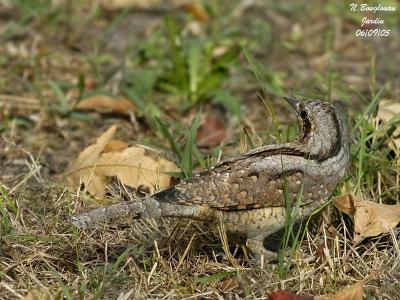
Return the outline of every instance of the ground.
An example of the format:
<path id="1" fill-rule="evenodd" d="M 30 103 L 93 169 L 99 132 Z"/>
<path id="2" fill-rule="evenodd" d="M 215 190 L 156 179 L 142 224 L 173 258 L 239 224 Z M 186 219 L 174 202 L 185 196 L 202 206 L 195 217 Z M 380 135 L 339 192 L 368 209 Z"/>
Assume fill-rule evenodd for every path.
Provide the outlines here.
<path id="1" fill-rule="evenodd" d="M 22 1 L 0 1 L 0 234 L 0 299 L 21 299 L 31 292 L 34 299 L 225 298 L 268 298 L 269 293 L 278 289 L 315 296 L 333 293 L 360 280 L 365 280 L 364 294 L 369 299 L 400 299 L 399 228 L 354 245 L 352 221 L 328 204 L 308 222 L 309 226 L 300 228 L 303 238 L 298 247 L 292 246 L 296 264 L 271 264 L 263 268 L 247 258 L 243 250 L 232 241 L 227 247 L 223 236 L 206 231 L 200 223 L 172 219 L 159 222 L 133 220 L 127 224 L 111 225 L 89 230 L 79 230 L 70 224 L 69 217 L 79 211 L 120 201 L 118 197 L 110 197 L 101 201 L 67 186 L 63 174 L 72 160 L 112 124 L 118 124 L 117 138 L 132 144 L 140 143 L 158 149 L 165 158 L 175 162 L 187 176 L 212 165 L 222 158 L 227 158 L 264 143 L 278 143 L 296 136 L 295 117 L 282 99 L 283 95 L 343 102 L 347 107 L 352 143 L 352 164 L 347 178 L 334 195 L 351 192 L 380 203 L 399 204 L 399 171 L 396 165 L 398 150 L 389 147 L 387 142 L 394 132 L 376 118 L 377 109 L 383 99 L 400 101 L 400 81 L 399 4 L 394 1 L 384 1 L 386 5 L 398 6 L 396 12 L 377 13 L 385 24 L 366 27 L 392 30 L 387 37 L 355 37 L 363 17 L 376 19 L 373 12 L 352 12 L 347 2 L 327 1 L 287 1 L 282 3 L 266 1 L 88 1 Z M 136 107 L 130 114 L 79 110 L 77 106 L 82 99 L 99 94 L 126 97 Z M 190 129 L 197 114 L 202 120 L 189 164 L 181 159 L 191 140 Z M 179 147 L 173 150 L 170 136 Z M 310 262 L 307 257 L 321 258 Z"/>

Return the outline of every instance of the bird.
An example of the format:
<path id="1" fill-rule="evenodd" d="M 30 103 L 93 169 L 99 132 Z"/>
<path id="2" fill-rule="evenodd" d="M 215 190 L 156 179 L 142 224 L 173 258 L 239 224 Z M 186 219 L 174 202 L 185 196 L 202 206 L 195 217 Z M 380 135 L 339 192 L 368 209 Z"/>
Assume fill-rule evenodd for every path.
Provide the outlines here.
<path id="1" fill-rule="evenodd" d="M 71 221 L 77 228 L 88 228 L 123 217 L 160 219 L 168 217 L 179 218 L 187 218 L 204 222 L 213 228 L 217 227 L 219 222 L 223 222 L 227 234 L 245 237 L 245 244 L 254 257 L 270 259 L 277 257 L 264 247 L 263 241 L 268 236 L 284 228 L 288 216 L 287 207 L 297 207 L 296 220 L 307 217 L 329 199 L 336 188 L 345 178 L 349 163 L 349 136 L 343 115 L 333 104 L 319 100 L 301 101 L 295 98 L 283 97 L 296 113 L 299 129 L 297 139 L 286 143 L 265 145 L 221 162 L 207 170 L 196 174 L 174 186 L 137 201 L 125 201 L 72 216 Z"/>

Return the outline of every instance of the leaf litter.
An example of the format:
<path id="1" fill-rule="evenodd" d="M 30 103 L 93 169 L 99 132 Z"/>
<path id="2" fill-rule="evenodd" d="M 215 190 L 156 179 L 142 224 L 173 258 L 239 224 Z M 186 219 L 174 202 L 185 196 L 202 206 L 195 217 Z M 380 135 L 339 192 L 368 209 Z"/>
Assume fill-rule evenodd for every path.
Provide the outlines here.
<path id="1" fill-rule="evenodd" d="M 123 115 L 129 114 L 131 112 L 135 112 L 136 108 L 134 104 L 125 97 L 120 97 L 118 98 L 105 95 L 95 95 L 83 99 L 77 104 L 76 109 L 81 110 L 89 110 L 96 111 L 102 113 L 115 113 Z"/>
<path id="2" fill-rule="evenodd" d="M 146 186 L 152 194 L 156 189 L 164 189 L 170 186 L 171 180 L 171 176 L 166 173 L 178 171 L 178 167 L 172 162 L 159 156 L 155 158 L 151 157 L 144 148 L 137 146 L 128 147 L 126 143 L 118 140 L 112 139 L 118 127 L 114 124 L 96 140 L 95 143 L 89 146 L 80 153 L 78 157 L 71 164 L 65 173 L 67 182 L 71 188 L 83 183 L 89 193 L 99 199 L 103 199 L 106 195 L 106 190 L 109 179 L 115 176 L 119 179 L 122 184 L 135 188 L 142 186 Z"/>
<path id="3" fill-rule="evenodd" d="M 303 295 L 295 294 L 284 291 L 276 291 L 270 294 L 269 300 L 363 300 L 363 295 L 364 281 L 362 280 L 348 287 L 342 289 L 334 294 L 330 294 L 316 297 L 307 295 Z"/>
<path id="4" fill-rule="evenodd" d="M 380 204 L 375 202 L 363 200 L 351 194 L 345 194 L 334 199 L 333 202 L 334 206 L 344 213 L 350 216 L 354 221 L 354 242 L 357 243 L 366 237 L 373 237 L 388 232 L 399 224 L 400 220 L 400 205 L 392 205 Z"/>

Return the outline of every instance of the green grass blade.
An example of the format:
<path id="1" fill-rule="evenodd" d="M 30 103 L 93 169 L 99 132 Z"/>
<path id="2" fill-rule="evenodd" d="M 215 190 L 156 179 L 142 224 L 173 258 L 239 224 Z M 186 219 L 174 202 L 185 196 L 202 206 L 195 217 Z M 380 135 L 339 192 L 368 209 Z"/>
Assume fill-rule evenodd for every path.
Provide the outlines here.
<path id="1" fill-rule="evenodd" d="M 171 148 L 175 154 L 178 158 L 179 162 L 180 161 L 182 160 L 182 156 L 178 146 L 173 137 L 166 126 L 159 118 L 155 117 L 156 123 L 158 124 L 162 134 L 167 140 L 170 145 Z"/>

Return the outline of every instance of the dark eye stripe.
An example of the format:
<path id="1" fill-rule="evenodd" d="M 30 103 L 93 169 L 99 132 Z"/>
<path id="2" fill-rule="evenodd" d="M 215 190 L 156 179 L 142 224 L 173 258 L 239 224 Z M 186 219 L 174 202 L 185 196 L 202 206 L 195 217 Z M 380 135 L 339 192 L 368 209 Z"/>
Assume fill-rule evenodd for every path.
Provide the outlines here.
<path id="1" fill-rule="evenodd" d="M 300 108 L 300 116 L 302 120 L 302 131 L 303 129 L 302 135 L 300 138 L 301 141 L 303 141 L 308 138 L 311 132 L 312 128 L 312 123 L 310 119 L 310 117 L 306 110 L 305 110 L 303 105 L 301 105 Z"/>

